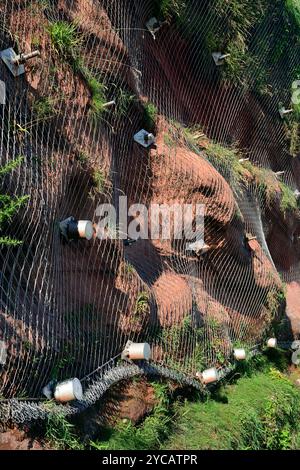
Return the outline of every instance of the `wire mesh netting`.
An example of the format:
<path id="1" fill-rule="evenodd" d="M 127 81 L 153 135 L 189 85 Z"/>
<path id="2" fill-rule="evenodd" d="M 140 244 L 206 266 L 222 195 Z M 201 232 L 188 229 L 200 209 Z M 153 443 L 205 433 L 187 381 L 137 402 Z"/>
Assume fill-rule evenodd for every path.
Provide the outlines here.
<path id="1" fill-rule="evenodd" d="M 295 8 L 281 1 L 219 0 L 1 0 L 1 51 L 13 48 L 16 54 L 38 50 L 40 55 L 25 62 L 25 73 L 15 78 L 3 59 L 0 64 L 0 82 L 5 84 L 6 98 L 1 107 L 1 168 L 13 167 L 1 174 L 1 206 L 6 212 L 1 218 L 0 336 L 8 355 L 0 370 L 1 418 L 20 421 L 43 416 L 60 406 L 42 402 L 42 388 L 50 381 L 78 377 L 84 386 L 84 401 L 62 407 L 66 413 L 74 413 L 96 401 L 114 382 L 138 374 L 156 374 L 201 388 L 195 373 L 211 367 L 226 370 L 231 364 L 233 347 L 251 349 L 271 336 L 289 338 L 300 331 L 300 325 L 285 316 L 286 282 L 296 300 L 300 290 L 300 220 L 297 188 L 300 184 L 299 147 L 300 108 L 293 96 L 298 94 L 300 21 Z M 199 256 L 186 249 L 186 238 L 177 239 L 174 230 L 169 238 L 140 238 L 132 244 L 118 238 L 66 241 L 62 238 L 59 223 L 71 216 L 97 224 L 97 208 L 102 204 L 112 204 L 118 209 L 121 195 L 127 197 L 128 206 L 141 203 L 151 210 L 152 204 L 204 204 L 204 239 L 208 249 Z M 152 362 L 134 365 L 121 363 L 121 354 L 128 340 L 151 344 Z M 145 148 L 132 139 L 141 128 L 155 134 L 155 145 Z M 215 62 L 212 53 L 227 55 Z M 18 210 L 12 213 L 6 211 L 15 202 Z"/>

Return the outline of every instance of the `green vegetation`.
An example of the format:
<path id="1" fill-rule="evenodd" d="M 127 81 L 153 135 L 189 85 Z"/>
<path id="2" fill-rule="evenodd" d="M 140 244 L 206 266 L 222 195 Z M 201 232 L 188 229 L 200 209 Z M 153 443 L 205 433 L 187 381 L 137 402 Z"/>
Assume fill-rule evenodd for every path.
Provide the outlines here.
<path id="1" fill-rule="evenodd" d="M 271 170 L 258 167 L 249 161 L 239 162 L 241 156 L 236 148 L 228 148 L 224 147 L 219 144 L 211 142 L 205 150 L 205 153 L 208 159 L 213 165 L 231 184 L 237 187 L 243 182 L 247 182 L 256 186 L 260 196 L 265 203 L 269 205 L 278 198 L 280 201 L 280 208 L 283 214 L 287 211 L 296 211 L 298 208 L 297 198 L 291 188 L 284 183 L 277 180 L 274 174 Z"/>
<path id="2" fill-rule="evenodd" d="M 138 426 L 134 426 L 132 422 L 128 420 L 121 421 L 114 429 L 107 429 L 101 441 L 91 442 L 91 447 L 100 450 L 141 450 L 158 449 L 163 441 L 166 439 L 171 428 L 174 417 L 174 410 L 171 401 L 168 386 L 160 383 L 152 383 L 154 389 L 157 402 L 150 416 L 146 417 L 142 424 Z"/>
<path id="3" fill-rule="evenodd" d="M 80 55 L 80 47 L 82 44 L 83 37 L 78 31 L 78 25 L 74 23 L 70 23 L 63 21 L 53 22 L 49 27 L 50 36 L 53 46 L 57 53 L 61 54 L 63 59 L 67 60 L 70 64 L 75 72 L 80 73 L 84 78 L 91 93 L 91 102 L 90 115 L 96 120 L 101 120 L 102 117 L 105 110 L 104 105 L 106 101 L 106 86 L 84 66 L 82 57 Z"/>
<path id="4" fill-rule="evenodd" d="M 280 183 L 281 195 L 280 207 L 283 213 L 284 213 L 289 210 L 290 211 L 294 211 L 298 209 L 298 204 L 296 196 L 295 196 L 293 191 L 285 184 L 284 183 Z"/>
<path id="5" fill-rule="evenodd" d="M 149 298 L 149 294 L 145 291 L 143 291 L 139 293 L 137 297 L 136 302 L 134 313 L 134 317 L 135 317 L 139 318 L 145 314 L 149 311 L 149 303 L 150 299 Z"/>
<path id="6" fill-rule="evenodd" d="M 93 174 L 93 179 L 95 188 L 97 193 L 100 194 L 104 192 L 106 180 L 104 172 L 101 170 L 95 170 Z"/>
<path id="7" fill-rule="evenodd" d="M 78 50 L 81 44 L 82 40 L 77 30 L 77 25 L 63 21 L 58 21 L 53 23 L 49 26 L 49 30 L 50 36 L 53 46 L 57 53 L 61 54 L 64 58 L 71 59 L 75 59 L 78 54 Z"/>
<path id="8" fill-rule="evenodd" d="M 48 414 L 46 425 L 45 438 L 49 443 L 51 447 L 60 450 L 66 449 L 75 450 L 81 450 L 85 447 L 80 441 L 77 435 L 76 435 L 74 426 L 69 422 L 63 414 L 59 414 L 56 410 L 55 413 Z"/>
<path id="9" fill-rule="evenodd" d="M 81 163 L 83 165 L 85 165 L 87 163 L 89 159 L 89 155 L 85 152 L 84 151 L 80 151 L 76 156 L 77 161 Z"/>
<path id="10" fill-rule="evenodd" d="M 187 369 L 191 365 L 197 369 L 195 370 L 204 370 L 206 363 L 204 345 L 205 344 L 204 337 L 204 329 L 193 326 L 191 316 L 187 315 L 180 324 L 165 328 L 160 331 L 159 334 L 163 348 L 167 351 L 171 359 L 168 363 L 169 366 L 175 369 L 182 369 L 182 361 L 185 360 L 185 366 Z M 188 350 L 183 346 L 189 344 L 189 348 Z"/>
<path id="11" fill-rule="evenodd" d="M 55 112 L 54 107 L 54 101 L 52 98 L 48 97 L 42 97 L 37 100 L 33 103 L 32 109 L 36 116 L 37 120 L 37 121 L 42 122 L 51 117 L 54 116 Z"/>
<path id="12" fill-rule="evenodd" d="M 127 91 L 122 89 L 122 88 L 115 86 L 115 95 L 116 105 L 115 112 L 119 117 L 123 117 L 127 116 L 131 103 L 132 103 L 136 100 L 136 96 Z"/>
<path id="13" fill-rule="evenodd" d="M 299 120 L 291 120 L 291 121 L 290 125 L 286 125 L 286 133 L 287 137 L 290 141 L 289 151 L 290 153 L 293 157 L 297 156 L 300 152 L 300 124 Z"/>
<path id="14" fill-rule="evenodd" d="M 178 18 L 179 18 L 186 6 L 186 1 L 184 0 L 154 0 L 155 12 L 155 13 L 159 18 L 163 18 L 169 20 L 174 16 Z"/>
<path id="15" fill-rule="evenodd" d="M 129 275 L 131 275 L 135 273 L 136 272 L 134 267 L 131 263 L 127 262 L 125 262 L 124 265 L 124 272 Z"/>
<path id="16" fill-rule="evenodd" d="M 189 391 L 189 399 L 184 399 L 186 393 L 161 382 L 151 382 L 155 395 L 156 402 L 152 410 L 141 423 L 134 424 L 128 419 L 120 420 L 114 428 L 104 427 L 99 430 L 99 437 L 88 444 L 89 448 L 100 450 L 145 450 L 168 449 L 189 450 L 206 449 L 275 450 L 300 449 L 300 390 L 291 383 L 299 377 L 299 371 L 291 376 L 287 375 L 288 356 L 279 350 L 268 350 L 267 355 L 259 355 L 245 361 L 240 362 L 226 385 L 219 386 L 213 393 L 205 395 Z M 81 443 L 80 429 L 76 429 L 62 414 L 51 413 L 46 421 L 45 437 L 51 446 L 58 449 L 82 449 L 87 446 Z M 49 411 L 53 405 L 49 401 Z"/>
<path id="17" fill-rule="evenodd" d="M 4 227 L 7 223 L 11 222 L 14 216 L 18 211 L 28 200 L 29 196 L 13 197 L 7 194 L 0 194 L 0 246 L 6 245 L 7 246 L 16 246 L 22 244 L 22 241 L 17 240 L 8 236 L 3 236 Z M 5 176 L 19 166 L 23 160 L 23 157 L 19 157 L 0 167 L 0 178 Z"/>
<path id="18" fill-rule="evenodd" d="M 70 365 L 73 364 L 75 359 L 68 349 L 68 346 L 66 346 L 60 357 L 53 367 L 51 373 L 50 372 L 51 379 L 55 380 L 59 379 L 63 370 Z"/>
<path id="19" fill-rule="evenodd" d="M 300 4 L 299 0 L 285 0 L 285 7 L 290 16 L 294 21 L 296 25 L 300 28 Z"/>
<path id="20" fill-rule="evenodd" d="M 148 131 L 151 132 L 155 131 L 155 127 L 157 116 L 157 109 L 153 103 L 149 102 L 145 104 L 144 103 L 143 123 L 144 128 Z"/>
<path id="21" fill-rule="evenodd" d="M 299 440 L 300 426 L 300 414 L 299 410 L 300 400 L 300 393 L 282 373 L 272 368 L 268 371 L 257 373 L 249 377 L 243 377 L 236 384 L 227 386 L 219 391 L 215 400 L 213 396 L 204 403 L 192 403 L 187 401 L 181 410 L 178 422 L 178 429 L 163 447 L 170 449 L 242 449 L 255 450 L 262 449 L 275 450 L 297 448 Z"/>
<path id="22" fill-rule="evenodd" d="M 91 92 L 91 114 L 94 119 L 99 120 L 102 116 L 105 110 L 104 105 L 106 101 L 105 91 L 106 87 L 100 81 L 88 74 L 86 76 L 87 84 Z"/>
<path id="23" fill-rule="evenodd" d="M 224 147 L 219 144 L 210 142 L 206 149 L 205 153 L 208 159 L 212 164 L 225 178 L 229 179 L 232 184 L 238 184 L 242 181 L 244 173 L 244 168 L 243 164 L 238 161 L 240 157 L 236 148 L 228 148 Z"/>

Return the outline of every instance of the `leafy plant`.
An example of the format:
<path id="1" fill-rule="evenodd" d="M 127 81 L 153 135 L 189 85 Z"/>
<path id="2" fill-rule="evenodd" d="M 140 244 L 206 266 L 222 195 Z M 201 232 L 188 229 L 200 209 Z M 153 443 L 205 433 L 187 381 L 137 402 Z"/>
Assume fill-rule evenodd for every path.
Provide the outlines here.
<path id="1" fill-rule="evenodd" d="M 136 96 L 133 94 L 118 87 L 114 87 L 116 88 L 116 106 L 115 113 L 119 116 L 125 117 L 127 115 L 130 105 L 136 100 Z"/>
<path id="2" fill-rule="evenodd" d="M 286 10 L 289 14 L 291 18 L 293 18 L 294 21 L 296 25 L 300 28 L 300 4 L 299 0 L 285 0 L 285 6 Z"/>
<path id="3" fill-rule="evenodd" d="M 136 303 L 134 312 L 135 316 L 139 317 L 143 315 L 148 312 L 149 308 L 149 296 L 147 292 L 145 291 L 143 291 L 139 293 L 136 300 Z"/>

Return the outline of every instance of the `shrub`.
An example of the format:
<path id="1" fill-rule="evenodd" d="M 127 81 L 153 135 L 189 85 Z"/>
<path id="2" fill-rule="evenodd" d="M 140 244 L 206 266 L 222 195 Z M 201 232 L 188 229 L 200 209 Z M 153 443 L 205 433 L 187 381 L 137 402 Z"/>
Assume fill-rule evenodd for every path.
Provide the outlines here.
<path id="1" fill-rule="evenodd" d="M 166 19 L 169 20 L 174 16 L 178 18 L 181 16 L 186 6 L 186 1 L 184 0 L 155 0 L 155 14 L 158 16 Z"/>

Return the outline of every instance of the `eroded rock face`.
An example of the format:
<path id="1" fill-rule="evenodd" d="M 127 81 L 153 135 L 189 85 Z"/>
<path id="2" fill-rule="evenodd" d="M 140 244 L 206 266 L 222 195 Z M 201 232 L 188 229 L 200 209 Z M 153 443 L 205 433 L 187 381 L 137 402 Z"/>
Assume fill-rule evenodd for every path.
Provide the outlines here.
<path id="1" fill-rule="evenodd" d="M 129 385 L 126 391 L 123 395 L 120 401 L 120 408 L 118 413 L 119 419 L 130 419 L 133 423 L 137 423 L 148 414 L 151 412 L 157 401 L 155 397 L 154 389 L 150 384 L 143 380 L 140 380 L 137 382 Z"/>
<path id="2" fill-rule="evenodd" d="M 296 334 L 300 315 L 297 305 L 300 243 L 299 213 L 281 213 L 278 203 L 266 211 L 263 224 L 248 204 L 243 217 L 238 218 L 239 199 L 249 195 L 257 202 L 252 172 L 245 172 L 245 187 L 239 196 L 227 178 L 208 162 L 206 151 L 213 139 L 223 145 L 237 142 L 254 163 L 275 170 L 286 169 L 286 181 L 299 184 L 299 157 L 291 162 L 284 152 L 284 128 L 268 105 L 249 91 L 241 93 L 238 87 L 218 78 L 212 63 L 206 69 L 196 66 L 189 38 L 183 37 L 173 24 L 164 24 L 155 41 L 144 27 L 146 13 L 131 2 L 106 2 L 58 0 L 47 13 L 36 4 L 31 11 L 27 2 L 13 2 L 5 13 L 8 30 L 19 39 L 21 49 L 28 51 L 36 44 L 42 56 L 26 66 L 26 76 L 15 82 L 1 63 L 0 67 L 16 100 L 10 102 L 9 128 L 4 127 L 3 151 L 5 155 L 25 154 L 25 167 L 13 176 L 9 186 L 30 195 L 30 206 L 17 220 L 16 227 L 22 227 L 23 247 L 3 256 L 4 293 L 0 327 L 10 342 L 8 366 L 3 371 L 0 382 L 6 396 L 13 397 L 25 389 L 39 396 L 43 380 L 47 381 L 57 364 L 63 364 L 61 375 L 78 374 L 84 375 L 121 352 L 128 339 L 152 341 L 154 361 L 163 362 L 167 356 L 170 364 L 192 375 L 197 370 L 193 360 L 198 338 L 176 356 L 163 336 L 164 329 L 181 339 L 184 320 L 193 318 L 193 328 L 216 327 L 217 345 L 230 353 L 232 340 L 240 339 L 241 330 L 249 332 L 242 340 L 256 341 L 270 319 L 266 310 L 266 299 L 269 291 L 282 288 L 278 269 L 288 283 L 287 310 Z M 98 204 L 114 202 L 118 194 L 128 195 L 128 204 L 143 203 L 149 208 L 153 204 L 204 204 L 205 225 L 204 238 L 210 249 L 202 256 L 188 255 L 184 240 L 145 239 L 125 248 L 122 241 L 94 239 L 89 245 L 82 240 L 78 243 L 62 244 L 57 228 L 58 221 L 70 215 L 96 221 L 95 211 Z M 76 32 L 81 38 L 78 64 L 70 53 L 58 54 L 49 34 L 49 23 L 58 20 L 76 24 Z M 155 146 L 147 150 L 132 141 L 134 133 L 145 125 L 144 108 L 150 100 L 156 103 Z M 105 100 L 126 101 L 125 105 L 104 113 L 98 120 L 90 117 L 96 100 L 103 91 Z M 141 396 L 133 389 L 124 410 L 134 422 L 139 420 L 139 408 L 147 412 Z M 192 147 L 184 136 L 187 127 L 195 124 L 205 132 Z M 207 357 L 220 353 L 209 350 L 214 339 L 214 330 L 205 335 Z M 248 225 L 261 232 L 257 240 L 244 241 Z M 51 115 L 39 116 L 37 104 L 46 102 L 51 108 Z M 169 127 L 176 128 L 175 139 L 170 142 Z M 6 46 L 12 45 L 8 34 L 3 38 Z M 258 222 L 251 225 L 251 216 Z M 186 354 L 192 360 L 184 362 Z M 277 181 L 276 193 L 281 192 Z"/>

